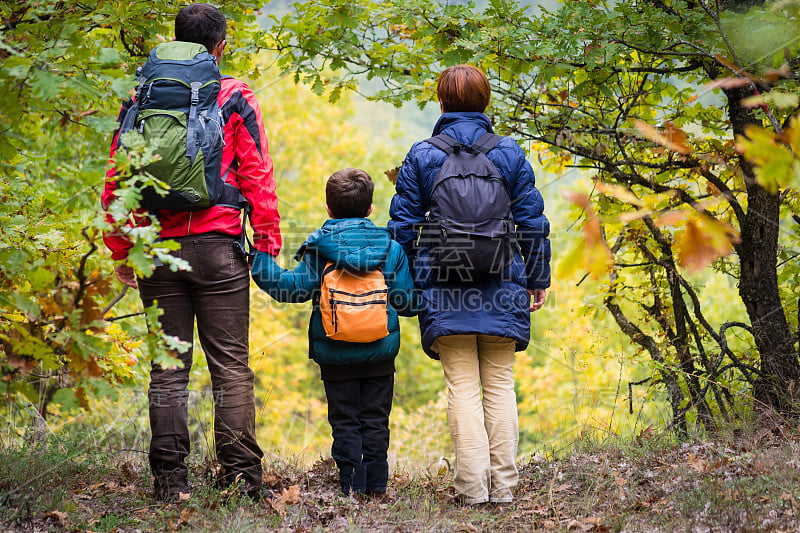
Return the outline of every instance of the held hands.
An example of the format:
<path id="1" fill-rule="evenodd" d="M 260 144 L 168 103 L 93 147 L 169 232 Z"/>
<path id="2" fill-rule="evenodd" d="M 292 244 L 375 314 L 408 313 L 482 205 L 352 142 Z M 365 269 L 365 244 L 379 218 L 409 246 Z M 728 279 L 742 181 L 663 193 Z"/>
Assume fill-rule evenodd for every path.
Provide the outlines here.
<path id="1" fill-rule="evenodd" d="M 118 280 L 124 284 L 134 289 L 138 288 L 135 274 L 133 268 L 127 265 L 119 265 L 115 267 L 115 273 Z"/>
<path id="2" fill-rule="evenodd" d="M 534 312 L 540 309 L 544 305 L 546 293 L 546 289 L 530 289 L 528 291 L 531 298 L 530 305 L 530 311 Z"/>

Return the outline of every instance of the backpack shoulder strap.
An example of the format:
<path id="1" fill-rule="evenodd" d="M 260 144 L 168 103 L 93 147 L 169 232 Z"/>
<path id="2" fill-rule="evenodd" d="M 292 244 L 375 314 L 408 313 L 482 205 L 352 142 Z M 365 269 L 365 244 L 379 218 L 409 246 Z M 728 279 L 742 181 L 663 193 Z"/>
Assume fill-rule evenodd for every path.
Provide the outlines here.
<path id="1" fill-rule="evenodd" d="M 471 148 L 486 154 L 497 146 L 497 145 L 503 138 L 502 136 L 494 134 L 490 132 L 486 132 L 477 140 L 472 144 Z"/>
<path id="2" fill-rule="evenodd" d="M 449 136 L 445 134 L 440 134 L 429 138 L 424 141 L 430 144 L 443 151 L 449 155 L 453 154 L 455 147 L 461 145 L 456 140 Z"/>
<path id="3" fill-rule="evenodd" d="M 325 266 L 320 276 L 321 280 L 322 279 L 329 274 L 338 268 L 336 264 L 335 263 L 331 261 L 327 261 Z"/>

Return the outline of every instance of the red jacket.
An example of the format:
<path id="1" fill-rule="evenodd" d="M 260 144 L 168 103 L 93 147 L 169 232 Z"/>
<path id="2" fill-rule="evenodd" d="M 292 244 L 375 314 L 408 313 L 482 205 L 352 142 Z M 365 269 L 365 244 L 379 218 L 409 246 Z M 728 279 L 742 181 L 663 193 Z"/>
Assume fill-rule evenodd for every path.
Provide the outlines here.
<path id="1" fill-rule="evenodd" d="M 272 161 L 268 151 L 268 144 L 261 113 L 256 96 L 246 83 L 230 77 L 222 77 L 218 101 L 226 122 L 224 128 L 225 145 L 223 149 L 222 164 L 223 175 L 230 168 L 226 181 L 239 188 L 252 208 L 251 223 L 253 230 L 253 243 L 256 249 L 277 256 L 281 246 L 280 223 Z M 160 210 L 158 215 L 161 225 L 161 238 L 169 238 L 213 232 L 239 236 L 242 228 L 241 211 L 228 207 L 216 206 L 204 210 L 191 212 L 166 210 Z M 113 260 L 125 260 L 132 244 L 126 236 L 127 226 L 104 235 L 104 242 L 111 251 Z M 112 166 L 107 172 L 104 191 L 101 196 L 102 207 L 106 210 L 115 197 L 116 183 L 116 169 Z M 112 161 L 118 144 L 118 132 L 112 142 L 111 153 Z M 140 224 L 150 223 L 145 216 L 136 220 Z"/>

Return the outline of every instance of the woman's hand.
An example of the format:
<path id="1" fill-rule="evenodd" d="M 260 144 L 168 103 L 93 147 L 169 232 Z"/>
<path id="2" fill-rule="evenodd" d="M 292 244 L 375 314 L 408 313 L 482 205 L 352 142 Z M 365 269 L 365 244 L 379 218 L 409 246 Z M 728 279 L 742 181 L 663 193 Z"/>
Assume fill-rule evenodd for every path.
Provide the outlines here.
<path id="1" fill-rule="evenodd" d="M 544 305 L 546 293 L 546 289 L 532 289 L 528 291 L 531 298 L 530 307 L 530 311 L 533 312 L 538 310 Z"/>

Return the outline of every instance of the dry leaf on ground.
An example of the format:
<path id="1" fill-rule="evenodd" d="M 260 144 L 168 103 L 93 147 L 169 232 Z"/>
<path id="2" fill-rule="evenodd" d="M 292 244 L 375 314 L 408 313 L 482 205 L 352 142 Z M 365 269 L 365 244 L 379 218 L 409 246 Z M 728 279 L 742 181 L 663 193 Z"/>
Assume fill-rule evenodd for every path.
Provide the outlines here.
<path id="1" fill-rule="evenodd" d="M 60 525 L 65 526 L 68 521 L 68 515 L 66 512 L 56 511 L 51 511 L 46 513 L 46 517 L 53 520 L 57 521 Z"/>
<path id="2" fill-rule="evenodd" d="M 701 473 L 705 472 L 707 469 L 707 464 L 705 460 L 690 453 L 687 457 L 686 461 L 689 466 L 695 471 Z"/>

